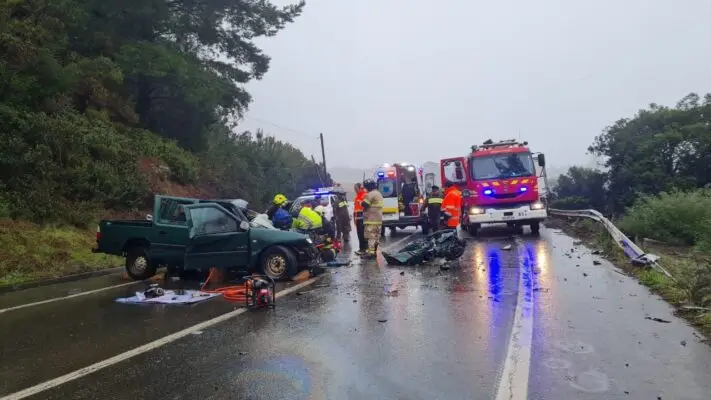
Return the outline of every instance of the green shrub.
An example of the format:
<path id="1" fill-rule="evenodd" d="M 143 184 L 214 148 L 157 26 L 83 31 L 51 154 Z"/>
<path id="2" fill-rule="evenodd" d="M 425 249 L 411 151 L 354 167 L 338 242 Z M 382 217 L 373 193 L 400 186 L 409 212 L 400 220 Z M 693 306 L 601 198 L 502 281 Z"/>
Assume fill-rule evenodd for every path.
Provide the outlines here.
<path id="1" fill-rule="evenodd" d="M 710 242 L 711 236 L 711 229 L 709 225 L 711 218 L 711 191 L 707 189 L 700 189 L 695 191 L 662 193 L 658 196 L 645 196 L 636 201 L 634 205 L 628 209 L 625 216 L 619 223 L 619 227 L 629 235 L 654 239 L 672 244 L 687 245 L 696 245 Z"/>
<path id="2" fill-rule="evenodd" d="M 3 183 L 3 202 L 9 205 L 5 216 L 15 219 L 25 219 L 40 223 L 66 222 L 82 227 L 92 220 L 98 210 L 104 209 L 137 207 L 146 195 L 148 188 L 144 178 L 138 173 L 137 162 L 139 154 L 134 150 L 129 137 L 119 134 L 112 123 L 100 118 L 94 118 L 73 112 L 65 112 L 55 115 L 21 111 L 0 105 L 0 131 L 5 139 L 0 143 L 0 179 Z"/>
<path id="3" fill-rule="evenodd" d="M 575 210 L 588 209 L 593 208 L 591 204 L 590 200 L 580 196 L 568 196 L 570 197 L 557 198 L 551 202 L 550 207 L 555 209 L 570 210 Z"/>

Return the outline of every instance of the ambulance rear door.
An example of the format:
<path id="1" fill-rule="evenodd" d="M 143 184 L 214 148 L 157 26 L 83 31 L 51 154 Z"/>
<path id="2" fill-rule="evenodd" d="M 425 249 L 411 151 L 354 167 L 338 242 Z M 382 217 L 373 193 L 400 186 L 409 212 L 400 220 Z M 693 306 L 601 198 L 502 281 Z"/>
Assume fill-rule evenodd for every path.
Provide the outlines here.
<path id="1" fill-rule="evenodd" d="M 383 222 L 395 221 L 399 221 L 399 203 L 398 198 L 399 194 L 397 188 L 398 182 L 396 178 L 380 178 L 378 181 L 378 188 L 384 199 L 384 203 L 382 211 L 383 213 Z"/>

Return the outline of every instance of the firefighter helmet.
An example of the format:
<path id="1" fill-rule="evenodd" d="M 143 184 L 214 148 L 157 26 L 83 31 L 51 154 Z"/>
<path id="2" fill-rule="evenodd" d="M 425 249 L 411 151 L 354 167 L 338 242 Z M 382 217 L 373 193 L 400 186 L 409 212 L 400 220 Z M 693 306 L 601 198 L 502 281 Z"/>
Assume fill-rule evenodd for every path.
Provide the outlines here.
<path id="1" fill-rule="evenodd" d="M 374 180 L 370 179 L 366 179 L 363 183 L 363 187 L 367 190 L 370 191 L 374 190 L 377 186 L 377 185 Z"/>
<path id="2" fill-rule="evenodd" d="M 286 196 L 282 194 L 276 194 L 273 200 L 273 204 L 279 206 L 287 202 L 287 200 L 288 200 Z"/>

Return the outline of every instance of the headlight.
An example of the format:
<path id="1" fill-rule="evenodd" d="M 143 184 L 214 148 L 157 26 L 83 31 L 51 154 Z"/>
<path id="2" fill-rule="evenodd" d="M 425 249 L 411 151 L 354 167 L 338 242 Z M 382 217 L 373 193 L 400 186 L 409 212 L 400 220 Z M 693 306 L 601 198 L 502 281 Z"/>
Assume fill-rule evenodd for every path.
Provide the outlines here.
<path id="1" fill-rule="evenodd" d="M 309 244 L 313 244 L 313 242 L 310 238 L 306 238 L 306 242 Z"/>
<path id="2" fill-rule="evenodd" d="M 539 202 L 535 202 L 530 205 L 530 209 L 533 210 L 539 210 L 544 209 L 544 207 L 543 203 Z"/>
<path id="3" fill-rule="evenodd" d="M 486 211 L 482 208 L 478 207 L 471 207 L 469 210 L 469 214 L 472 215 L 477 215 L 482 214 Z"/>

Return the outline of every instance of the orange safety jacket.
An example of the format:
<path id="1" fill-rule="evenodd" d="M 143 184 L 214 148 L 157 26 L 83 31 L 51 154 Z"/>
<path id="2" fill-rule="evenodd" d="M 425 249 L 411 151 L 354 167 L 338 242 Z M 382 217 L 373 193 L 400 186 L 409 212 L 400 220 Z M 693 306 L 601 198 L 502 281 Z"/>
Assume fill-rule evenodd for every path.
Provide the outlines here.
<path id="1" fill-rule="evenodd" d="M 441 206 L 441 210 L 446 212 L 452 216 L 447 220 L 447 226 L 450 228 L 455 228 L 459 225 L 461 214 L 461 192 L 453 187 L 446 191 L 445 196 L 442 202 Z"/>
<path id="2" fill-rule="evenodd" d="M 354 200 L 354 220 L 362 219 L 363 217 L 363 209 L 362 202 L 367 194 L 367 190 L 363 189 L 362 189 L 357 193 L 356 194 Z"/>

